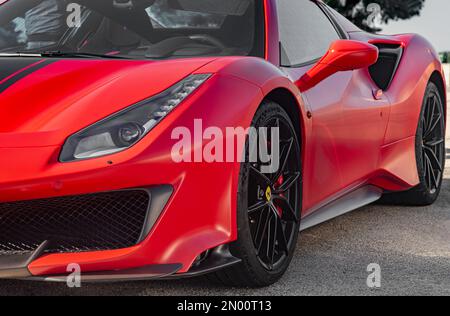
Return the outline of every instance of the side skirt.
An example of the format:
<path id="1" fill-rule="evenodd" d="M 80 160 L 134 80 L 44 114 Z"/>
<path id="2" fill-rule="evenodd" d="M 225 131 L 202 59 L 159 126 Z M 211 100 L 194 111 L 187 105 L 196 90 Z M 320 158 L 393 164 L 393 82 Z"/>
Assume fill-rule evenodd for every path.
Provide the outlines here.
<path id="1" fill-rule="evenodd" d="M 324 206 L 314 212 L 303 219 L 301 223 L 300 230 L 302 231 L 330 220 L 377 201 L 382 197 L 383 190 L 374 186 L 368 185 L 359 188 Z"/>

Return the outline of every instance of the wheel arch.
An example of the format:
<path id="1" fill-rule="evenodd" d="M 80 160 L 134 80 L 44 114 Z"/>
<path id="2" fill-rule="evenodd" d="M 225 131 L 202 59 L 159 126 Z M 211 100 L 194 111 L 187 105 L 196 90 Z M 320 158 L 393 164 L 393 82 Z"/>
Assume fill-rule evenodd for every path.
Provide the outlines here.
<path id="1" fill-rule="evenodd" d="M 279 87 L 273 90 L 268 93 L 265 97 L 265 99 L 278 103 L 288 114 L 293 121 L 296 132 L 298 137 L 301 142 L 301 146 L 303 147 L 305 142 L 304 136 L 305 138 L 304 127 L 305 125 L 303 121 L 303 117 L 300 106 L 295 96 L 287 89 Z"/>
<path id="2" fill-rule="evenodd" d="M 440 95 L 442 99 L 444 109 L 445 119 L 447 116 L 447 105 L 446 107 L 447 100 L 447 95 L 445 83 L 441 73 L 437 70 L 432 73 L 432 74 L 429 81 L 433 83 L 437 86 Z"/>

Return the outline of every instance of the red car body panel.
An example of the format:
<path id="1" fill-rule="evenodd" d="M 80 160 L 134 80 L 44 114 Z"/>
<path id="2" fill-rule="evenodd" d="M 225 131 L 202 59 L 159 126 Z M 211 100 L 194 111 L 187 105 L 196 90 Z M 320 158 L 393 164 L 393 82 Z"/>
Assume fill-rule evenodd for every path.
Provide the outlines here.
<path id="1" fill-rule="evenodd" d="M 379 90 L 366 69 L 337 73 L 302 94 L 295 84 L 313 65 L 297 68 L 279 69 L 279 43 L 276 4 L 275 0 L 264 0 L 266 12 L 266 60 L 249 57 L 200 58 L 165 61 L 80 60 L 74 59 L 59 60 L 25 77 L 0 94 L 0 164 L 8 167 L 0 176 L 0 202 L 29 200 L 171 184 L 174 191 L 161 216 L 145 240 L 132 248 L 109 251 L 44 255 L 27 266 L 33 276 L 64 274 L 69 263 L 79 263 L 83 272 L 120 270 L 149 265 L 180 263 L 182 267 L 179 273 L 188 272 L 197 256 L 207 250 L 235 241 L 237 237 L 236 211 L 237 207 L 236 197 L 240 168 L 240 163 L 173 163 L 170 153 L 174 143 L 170 134 L 175 127 L 184 126 L 193 129 L 193 121 L 201 117 L 204 126 L 229 127 L 249 127 L 260 103 L 274 91 L 281 90 L 290 95 L 298 108 L 303 157 L 302 163 L 304 184 L 302 217 L 306 217 L 350 190 L 369 184 L 390 191 L 408 190 L 419 183 L 415 158 L 414 140 L 426 85 L 434 73 L 444 82 L 437 54 L 426 40 L 413 34 L 389 37 L 369 35 L 341 19 L 341 25 L 348 33 L 349 39 L 374 43 L 401 43 L 404 47 L 404 53 L 392 86 L 375 100 L 373 93 Z M 159 93 L 192 73 L 213 73 L 212 77 L 142 140 L 130 149 L 110 156 L 71 163 L 59 163 L 58 158 L 67 137 L 120 110 Z"/>

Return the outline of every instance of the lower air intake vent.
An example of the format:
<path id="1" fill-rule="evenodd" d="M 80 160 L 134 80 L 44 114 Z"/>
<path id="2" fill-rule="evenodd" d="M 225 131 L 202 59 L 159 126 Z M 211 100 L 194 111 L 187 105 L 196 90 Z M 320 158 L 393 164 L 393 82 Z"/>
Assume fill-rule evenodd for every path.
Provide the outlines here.
<path id="1" fill-rule="evenodd" d="M 131 190 L 87 195 L 56 198 L 0 204 L 0 255 L 8 255 L 25 253 L 35 250 L 43 241 L 47 240 L 51 242 L 48 253 L 76 252 L 111 250 L 131 247 L 138 243 L 142 233 L 150 202 L 150 195 L 144 190 Z"/>

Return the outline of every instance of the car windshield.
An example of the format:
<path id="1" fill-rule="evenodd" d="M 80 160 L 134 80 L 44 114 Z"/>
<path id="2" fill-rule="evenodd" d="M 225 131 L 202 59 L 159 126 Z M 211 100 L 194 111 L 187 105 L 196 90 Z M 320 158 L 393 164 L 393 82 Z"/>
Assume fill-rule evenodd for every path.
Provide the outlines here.
<path id="1" fill-rule="evenodd" d="M 22 53 L 51 53 L 55 56 L 78 54 L 145 59 L 163 59 L 204 56 L 264 56 L 264 14 L 261 1 L 254 0 L 94 0 L 0 0 L 0 32 L 0 55 Z"/>

